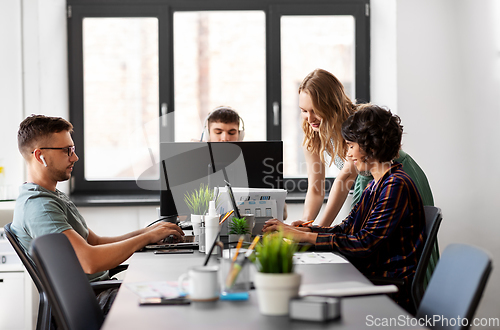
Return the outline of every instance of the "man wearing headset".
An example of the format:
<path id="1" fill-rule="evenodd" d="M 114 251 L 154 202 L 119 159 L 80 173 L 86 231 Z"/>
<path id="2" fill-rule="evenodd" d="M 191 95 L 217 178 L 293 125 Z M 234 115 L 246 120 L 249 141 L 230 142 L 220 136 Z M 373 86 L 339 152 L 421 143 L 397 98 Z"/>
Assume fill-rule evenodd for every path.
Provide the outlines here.
<path id="1" fill-rule="evenodd" d="M 234 109 L 226 106 L 222 106 L 215 109 L 210 113 L 205 121 L 203 132 L 200 141 L 203 141 L 203 136 L 208 136 L 208 142 L 225 142 L 242 141 L 244 137 L 245 131 L 243 120 Z M 285 203 L 283 215 L 283 219 L 287 220 L 287 207 Z M 240 121 L 241 123 L 241 130 L 240 127 Z"/>
<path id="2" fill-rule="evenodd" d="M 244 136 L 244 123 L 242 119 L 235 110 L 226 106 L 222 106 L 215 109 L 208 115 L 204 125 L 202 136 L 200 140 L 201 142 L 205 138 L 211 142 L 225 142 L 242 141 Z M 240 122 L 241 124 L 241 130 L 240 127 Z"/>

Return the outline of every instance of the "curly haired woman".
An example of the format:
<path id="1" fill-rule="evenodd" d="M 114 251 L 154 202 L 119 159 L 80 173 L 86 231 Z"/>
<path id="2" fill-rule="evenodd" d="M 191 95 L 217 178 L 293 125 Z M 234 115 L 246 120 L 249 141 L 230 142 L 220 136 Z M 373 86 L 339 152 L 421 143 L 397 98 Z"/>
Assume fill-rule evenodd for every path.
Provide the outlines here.
<path id="1" fill-rule="evenodd" d="M 332 227 L 317 226 L 297 228 L 286 225 L 276 220 L 269 220 L 264 227 L 265 232 L 282 229 L 296 240 L 313 244 L 317 250 L 336 251 L 343 255 L 366 276 L 378 276 L 405 279 L 405 285 L 393 297 L 398 304 L 412 312 L 410 287 L 426 239 L 425 228 L 425 217 L 422 199 L 414 182 L 403 169 L 401 164 L 394 161 L 397 157 L 401 146 L 402 130 L 399 117 L 384 109 L 375 105 L 363 105 L 343 123 L 341 133 L 346 142 L 348 159 L 358 172 L 369 172 L 374 178 L 362 193 L 360 201 L 354 207 L 347 218 L 339 225 Z"/>

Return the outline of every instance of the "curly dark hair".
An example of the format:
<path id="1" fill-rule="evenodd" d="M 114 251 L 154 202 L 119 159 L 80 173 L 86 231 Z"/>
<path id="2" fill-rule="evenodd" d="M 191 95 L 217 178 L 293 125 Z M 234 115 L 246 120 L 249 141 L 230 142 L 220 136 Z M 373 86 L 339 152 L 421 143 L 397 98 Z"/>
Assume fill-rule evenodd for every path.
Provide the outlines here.
<path id="1" fill-rule="evenodd" d="M 64 119 L 59 117 L 50 117 L 42 115 L 37 115 L 33 114 L 23 120 L 20 124 L 18 132 L 18 147 L 23 157 L 28 158 L 38 142 L 40 144 L 40 140 L 46 138 L 51 134 L 63 131 L 73 132 L 73 125 Z"/>
<path id="2" fill-rule="evenodd" d="M 403 128 L 400 117 L 393 114 L 388 110 L 373 104 L 360 104 L 356 112 L 345 121 L 342 126 L 342 135 L 346 141 L 358 143 L 360 148 L 366 153 L 368 158 L 373 158 L 381 162 L 386 162 L 397 158 L 401 145 Z"/>

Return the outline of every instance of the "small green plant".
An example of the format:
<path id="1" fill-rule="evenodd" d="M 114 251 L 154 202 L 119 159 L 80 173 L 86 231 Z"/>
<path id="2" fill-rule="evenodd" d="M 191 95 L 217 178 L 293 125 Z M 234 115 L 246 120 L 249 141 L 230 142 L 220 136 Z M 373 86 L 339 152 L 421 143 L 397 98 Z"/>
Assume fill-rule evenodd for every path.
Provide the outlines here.
<path id="1" fill-rule="evenodd" d="M 241 218 L 237 218 L 235 216 L 229 224 L 229 234 L 232 235 L 245 235 L 250 234 L 250 232 L 247 221 L 245 217 Z"/>
<path id="2" fill-rule="evenodd" d="M 208 185 L 206 187 L 202 182 L 199 189 L 193 192 L 185 194 L 184 199 L 185 202 L 192 214 L 203 215 L 208 212 L 209 205 L 209 201 L 214 200 L 216 196 L 215 195 L 214 191 L 210 189 Z"/>
<path id="3" fill-rule="evenodd" d="M 297 243 L 292 240 L 287 238 L 282 231 L 272 233 L 266 233 L 259 244 L 255 248 L 255 256 L 252 261 L 254 262 L 259 272 L 266 273 L 292 273 L 294 270 L 293 256 L 299 249 Z"/>

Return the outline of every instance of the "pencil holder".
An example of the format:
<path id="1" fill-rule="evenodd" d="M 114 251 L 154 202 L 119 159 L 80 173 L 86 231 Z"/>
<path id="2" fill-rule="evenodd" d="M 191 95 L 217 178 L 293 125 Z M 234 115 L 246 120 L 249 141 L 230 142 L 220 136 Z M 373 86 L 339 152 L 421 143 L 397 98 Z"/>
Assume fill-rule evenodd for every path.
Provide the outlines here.
<path id="1" fill-rule="evenodd" d="M 220 283 L 221 293 L 222 295 L 235 293 L 248 292 L 250 288 L 250 262 L 244 263 L 242 269 L 235 268 L 232 259 L 221 258 L 220 263 L 220 280 L 219 278 Z"/>

